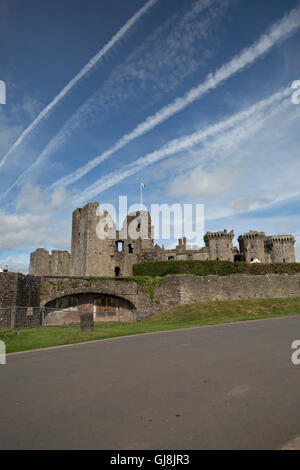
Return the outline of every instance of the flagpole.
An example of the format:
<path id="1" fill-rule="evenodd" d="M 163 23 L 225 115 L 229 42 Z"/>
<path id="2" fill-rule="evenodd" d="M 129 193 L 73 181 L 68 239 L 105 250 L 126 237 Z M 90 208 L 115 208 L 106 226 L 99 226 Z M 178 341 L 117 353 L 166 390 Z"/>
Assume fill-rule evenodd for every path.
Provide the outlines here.
<path id="1" fill-rule="evenodd" d="M 140 183 L 140 212 L 142 212 L 142 206 L 143 202 L 142 193 L 143 188 L 142 187 L 142 183 Z"/>

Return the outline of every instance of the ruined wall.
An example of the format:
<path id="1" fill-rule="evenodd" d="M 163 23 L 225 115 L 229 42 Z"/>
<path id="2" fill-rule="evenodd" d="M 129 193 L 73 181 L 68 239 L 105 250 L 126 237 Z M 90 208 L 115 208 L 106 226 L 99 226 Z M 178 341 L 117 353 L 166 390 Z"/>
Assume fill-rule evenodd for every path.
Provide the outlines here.
<path id="1" fill-rule="evenodd" d="M 36 276 L 49 275 L 50 273 L 50 255 L 48 251 L 43 248 L 39 248 L 30 254 L 30 259 L 29 274 L 31 274 Z"/>
<path id="2" fill-rule="evenodd" d="M 203 260 L 201 261 L 209 260 L 209 249 L 206 247 L 201 248 L 195 247 L 192 248 L 187 245 L 187 241 L 185 237 L 178 239 L 178 243 L 174 249 L 168 249 L 164 250 L 163 256 L 160 257 L 162 258 L 155 261 L 176 260 Z"/>
<path id="3" fill-rule="evenodd" d="M 117 232 L 116 245 L 112 259 L 114 267 L 119 267 L 121 276 L 132 276 L 132 266 L 141 260 L 144 253 L 148 253 L 148 255 L 156 257 L 156 253 L 154 249 L 153 232 L 153 228 L 151 225 L 151 220 L 150 213 L 146 211 L 137 211 L 127 215 L 124 221 L 122 228 Z M 121 252 L 118 251 L 118 243 L 124 248 Z"/>
<path id="4" fill-rule="evenodd" d="M 70 259 L 71 257 L 69 252 L 65 251 L 53 250 L 51 254 L 50 261 L 50 274 L 53 275 L 58 275 L 67 276 L 69 275 L 70 265 Z"/>
<path id="5" fill-rule="evenodd" d="M 30 258 L 29 274 L 36 276 L 51 275 L 69 275 L 70 263 L 70 253 L 66 251 L 53 250 L 51 254 L 45 249 L 40 248 L 31 253 Z"/>

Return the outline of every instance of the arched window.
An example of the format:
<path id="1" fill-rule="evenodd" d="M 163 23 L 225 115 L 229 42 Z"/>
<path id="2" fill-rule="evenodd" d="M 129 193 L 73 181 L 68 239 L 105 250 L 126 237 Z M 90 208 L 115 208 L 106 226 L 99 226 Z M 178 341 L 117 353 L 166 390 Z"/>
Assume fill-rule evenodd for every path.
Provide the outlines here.
<path id="1" fill-rule="evenodd" d="M 128 253 L 131 254 L 133 253 L 133 244 L 129 244 L 128 247 Z"/>
<path id="2" fill-rule="evenodd" d="M 116 277 L 120 276 L 120 267 L 115 267 L 115 275 Z"/>

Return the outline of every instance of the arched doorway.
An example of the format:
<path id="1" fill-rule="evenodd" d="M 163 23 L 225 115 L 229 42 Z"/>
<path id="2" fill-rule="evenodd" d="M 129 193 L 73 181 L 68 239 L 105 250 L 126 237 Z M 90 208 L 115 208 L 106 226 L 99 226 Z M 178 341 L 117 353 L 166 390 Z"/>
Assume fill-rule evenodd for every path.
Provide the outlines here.
<path id="1" fill-rule="evenodd" d="M 133 304 L 129 300 L 113 295 L 88 292 L 74 295 L 67 295 L 53 300 L 47 303 L 43 309 L 46 326 L 59 326 L 63 325 L 76 324 L 80 323 L 80 315 L 88 312 L 93 313 L 95 322 L 116 321 L 127 322 L 136 320 L 136 310 Z"/>

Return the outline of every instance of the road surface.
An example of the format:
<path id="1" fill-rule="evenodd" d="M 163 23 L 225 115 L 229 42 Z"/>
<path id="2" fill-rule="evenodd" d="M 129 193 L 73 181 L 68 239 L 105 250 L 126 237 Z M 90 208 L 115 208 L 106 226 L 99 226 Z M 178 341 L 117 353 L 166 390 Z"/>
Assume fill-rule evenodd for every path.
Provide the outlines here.
<path id="1" fill-rule="evenodd" d="M 6 365 L 0 365 L 0 449 L 118 449 L 122 450 L 149 449 L 274 449 L 299 446 L 300 426 L 300 366 L 291 364 L 292 341 L 300 338 L 300 316 L 206 327 L 119 338 L 91 343 L 18 354 L 8 355 Z"/>

